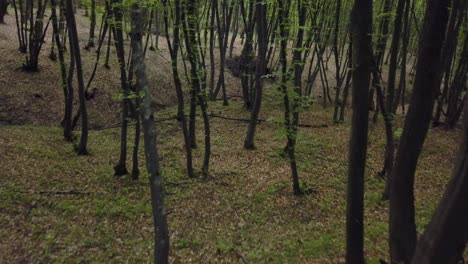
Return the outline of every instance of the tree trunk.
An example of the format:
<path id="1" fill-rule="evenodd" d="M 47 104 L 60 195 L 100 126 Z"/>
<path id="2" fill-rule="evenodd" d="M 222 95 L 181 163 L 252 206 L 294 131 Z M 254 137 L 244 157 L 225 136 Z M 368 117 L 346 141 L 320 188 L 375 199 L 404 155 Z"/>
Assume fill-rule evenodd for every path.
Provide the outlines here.
<path id="1" fill-rule="evenodd" d="M 452 177 L 438 206 L 429 224 L 421 237 L 416 249 L 412 262 L 414 264 L 432 264 L 445 263 L 450 264 L 463 263 L 463 253 L 468 236 L 468 202 L 468 120 L 468 96 L 465 100 L 464 121 L 464 129 L 463 138 L 458 155 L 458 159 L 452 172 Z"/>
<path id="2" fill-rule="evenodd" d="M 73 7 L 72 0 L 66 0 L 67 21 L 69 32 L 69 38 L 71 49 L 72 55 L 75 61 L 79 92 L 79 109 L 81 117 L 81 135 L 79 145 L 77 148 L 77 153 L 80 155 L 87 155 L 88 153 L 87 147 L 88 135 L 88 118 L 86 104 L 85 91 L 80 51 L 79 42 L 74 13 L 72 11 Z"/>
<path id="3" fill-rule="evenodd" d="M 460 105 L 459 101 L 466 86 L 468 75 L 467 76 L 468 68 L 468 29 L 464 31 L 465 37 L 457 68 L 451 85 L 449 94 L 447 102 L 448 104 L 447 108 L 446 121 L 446 126 L 450 129 L 454 128 L 460 116 Z"/>
<path id="4" fill-rule="evenodd" d="M 372 52 L 371 34 L 372 30 L 372 0 L 355 0 L 351 16 L 351 26 L 353 51 L 352 56 L 353 73 L 352 96 L 352 109 L 353 107 L 351 135 L 349 146 L 348 182 L 347 199 L 346 234 L 346 263 L 353 264 L 364 263 L 363 240 L 363 214 L 364 192 L 364 178 L 367 150 L 368 128 L 368 105 Z"/>
<path id="5" fill-rule="evenodd" d="M 151 106 L 152 100 L 145 71 L 142 37 L 144 28 L 144 13 L 142 9 L 139 5 L 140 0 L 138 3 L 133 5 L 132 14 L 132 27 L 133 31 L 131 35 L 132 61 L 136 78 L 136 84 L 138 88 L 144 95 L 140 109 L 140 113 L 143 126 L 146 163 L 149 178 L 154 225 L 155 238 L 154 255 L 154 263 L 159 264 L 164 264 L 168 263 L 169 247 L 169 239 L 166 212 L 164 206 L 164 198 L 163 181 L 160 170 L 157 146 L 156 133 L 153 110 Z"/>
<path id="6" fill-rule="evenodd" d="M 175 0 L 175 18 L 173 32 L 173 40 L 171 44 L 169 33 L 169 16 L 166 7 L 164 10 L 164 15 L 165 31 L 168 47 L 171 57 L 171 63 L 175 87 L 177 98 L 178 108 L 177 112 L 178 120 L 181 124 L 183 132 L 186 153 L 187 165 L 187 173 L 189 177 L 193 177 L 192 153 L 190 143 L 190 139 L 187 122 L 185 115 L 184 102 L 184 96 L 182 88 L 182 84 L 180 79 L 178 67 L 178 56 L 180 45 L 180 37 L 181 15 L 180 0 Z M 167 0 L 163 0 L 163 4 L 167 7 Z"/>
<path id="7" fill-rule="evenodd" d="M 128 119 L 128 105 L 129 85 L 128 78 L 126 70 L 126 66 L 124 49 L 123 24 L 122 22 L 123 18 L 122 5 L 121 0 L 113 0 L 115 5 L 112 5 L 112 12 L 114 20 L 115 25 L 112 27 L 114 35 L 115 47 L 119 64 L 120 72 L 120 77 L 122 92 L 123 96 L 121 104 L 122 108 L 122 119 L 120 143 L 120 154 L 119 161 L 114 167 L 114 175 L 117 176 L 128 174 L 128 171 L 126 166 L 127 154 L 127 141 Z"/>
<path id="8" fill-rule="evenodd" d="M 389 242 L 391 259 L 391 263 L 410 263 L 416 244 L 416 229 L 414 211 L 414 177 L 418 160 L 429 126 L 433 110 L 435 96 L 437 89 L 437 80 L 441 67 L 441 50 L 444 39 L 448 16 L 448 10 L 449 0 L 428 0 L 427 4 L 423 30 L 420 42 L 417 67 L 412 96 L 397 154 L 390 184 L 390 235 Z"/>
<path id="9" fill-rule="evenodd" d="M 244 144 L 244 148 L 249 149 L 254 149 L 254 138 L 257 121 L 260 111 L 262 98 L 263 88 L 263 75 L 265 74 L 266 60 L 267 44 L 267 20 L 266 22 L 267 8 L 266 3 L 261 0 L 257 0 L 256 13 L 257 24 L 258 42 L 258 57 L 256 61 L 255 89 L 255 97 L 250 120 Z"/>
<path id="10" fill-rule="evenodd" d="M 94 42 L 95 36 L 96 17 L 96 0 L 91 0 L 91 8 L 90 27 L 88 43 L 87 42 L 86 48 L 88 49 L 95 46 L 95 40 Z"/>
<path id="11" fill-rule="evenodd" d="M 63 45 L 64 45 L 61 41 L 59 31 L 59 26 L 56 11 L 56 7 L 57 5 L 56 0 L 51 0 L 51 6 L 53 29 L 53 36 L 55 40 L 57 47 L 59 58 L 61 72 L 62 82 L 62 86 L 64 94 L 64 102 L 65 108 L 64 106 L 65 111 L 63 120 L 64 134 L 64 140 L 72 142 L 71 117 L 72 116 L 68 113 L 71 112 L 72 104 L 69 100 L 70 93 L 72 93 L 72 89 L 70 92 L 69 86 L 67 80 L 67 68 L 65 62 L 64 50 Z"/>
<path id="12" fill-rule="evenodd" d="M 0 0 L 0 24 L 4 24 L 5 22 L 4 23 L 4 18 L 7 12 L 8 2 L 5 0 Z"/>
<path id="13" fill-rule="evenodd" d="M 209 172 L 209 162 L 211 154 L 211 140 L 209 120 L 207 109 L 207 105 L 205 93 L 205 65 L 200 59 L 203 55 L 200 49 L 200 40 L 197 35 L 198 29 L 199 29 L 197 19 L 195 12 L 196 5 L 195 0 L 189 0 L 186 4 L 186 9 L 182 14 L 184 15 L 183 19 L 185 38 L 187 53 L 191 65 L 192 99 L 190 100 L 197 100 L 200 106 L 201 111 L 204 123 L 205 141 L 205 152 L 202 171 L 204 176 L 208 176 Z M 194 126 L 195 122 L 194 109 L 191 109 L 191 123 Z M 191 107 L 195 108 L 195 102 L 191 101 Z M 194 127 L 191 131 L 194 136 Z"/>
<path id="14" fill-rule="evenodd" d="M 444 42 L 442 60 L 441 66 L 444 71 L 444 73 L 441 73 L 439 77 L 439 84 L 441 81 L 445 73 L 444 81 L 444 87 L 441 94 L 440 93 L 438 97 L 436 111 L 433 122 L 433 126 L 437 127 L 440 123 L 440 120 L 444 103 L 447 98 L 448 93 L 453 60 L 455 56 L 456 48 L 458 40 L 459 30 L 462 23 L 463 19 L 465 13 L 463 12 L 467 5 L 466 1 L 458 0 L 454 0 L 447 28 L 447 32 L 446 37 Z"/>
<path id="15" fill-rule="evenodd" d="M 397 66 L 398 53 L 399 49 L 402 23 L 405 4 L 409 4 L 407 0 L 398 0 L 398 3 L 394 23 L 392 40 L 390 49 L 389 54 L 390 52 L 390 61 L 388 77 L 387 98 L 386 107 L 389 114 L 394 113 L 393 109 L 393 105 L 395 89 L 395 85 Z"/>

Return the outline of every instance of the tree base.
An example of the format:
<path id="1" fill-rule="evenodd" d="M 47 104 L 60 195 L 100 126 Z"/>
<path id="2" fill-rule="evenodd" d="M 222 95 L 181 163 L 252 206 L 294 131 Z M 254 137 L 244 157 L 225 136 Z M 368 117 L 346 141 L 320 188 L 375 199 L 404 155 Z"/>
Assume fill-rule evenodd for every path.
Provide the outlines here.
<path id="1" fill-rule="evenodd" d="M 138 180 L 139 178 L 140 172 L 138 168 L 134 168 L 133 170 L 132 168 L 132 179 L 134 180 Z"/>
<path id="2" fill-rule="evenodd" d="M 120 163 L 115 166 L 114 167 L 114 176 L 121 176 L 126 175 L 128 174 L 128 170 L 127 170 L 125 165 Z"/>

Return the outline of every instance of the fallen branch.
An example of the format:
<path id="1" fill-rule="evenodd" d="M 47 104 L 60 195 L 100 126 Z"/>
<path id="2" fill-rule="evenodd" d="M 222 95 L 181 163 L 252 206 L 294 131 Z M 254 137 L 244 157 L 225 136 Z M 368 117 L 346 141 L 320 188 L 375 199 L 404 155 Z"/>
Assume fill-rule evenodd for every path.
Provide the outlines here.
<path id="1" fill-rule="evenodd" d="M 246 122 L 246 123 L 250 122 L 250 119 L 238 118 L 229 117 L 213 114 L 209 114 L 210 117 L 213 117 L 227 120 L 236 121 Z M 308 124 L 298 124 L 298 127 L 309 128 L 326 128 L 330 126 L 327 124 L 312 125 Z M 262 122 L 267 122 L 267 120 L 263 119 L 258 119 L 257 122 L 259 124 Z"/>
<path id="2" fill-rule="evenodd" d="M 234 251 L 238 257 L 240 257 L 242 261 L 244 264 L 248 264 L 249 263 L 246 257 L 242 254 L 236 249 L 234 249 Z"/>
<path id="3" fill-rule="evenodd" d="M 108 126 L 105 127 L 93 128 L 89 130 L 96 131 L 100 131 L 109 129 L 118 128 L 120 127 L 122 123 L 121 122 Z M 160 119 L 156 119 L 154 122 L 158 123 L 175 120 L 177 119 L 177 116 L 173 116 L 171 117 Z M 133 126 L 134 124 L 131 123 L 127 125 L 129 126 Z"/>
<path id="4" fill-rule="evenodd" d="M 298 124 L 298 127 L 309 128 L 325 128 L 329 127 L 328 124 L 313 125 L 305 124 Z"/>
<path id="5" fill-rule="evenodd" d="M 71 191 L 39 191 L 39 194 L 52 195 L 90 195 L 93 193 L 88 192 L 84 192 L 73 190 L 69 190 Z"/>
<path id="6" fill-rule="evenodd" d="M 235 121 L 248 122 L 246 123 L 250 122 L 250 119 L 236 118 L 222 116 L 214 114 L 208 114 L 208 116 L 222 119 Z M 257 119 L 257 123 L 265 122 L 267 120 L 263 119 Z"/>

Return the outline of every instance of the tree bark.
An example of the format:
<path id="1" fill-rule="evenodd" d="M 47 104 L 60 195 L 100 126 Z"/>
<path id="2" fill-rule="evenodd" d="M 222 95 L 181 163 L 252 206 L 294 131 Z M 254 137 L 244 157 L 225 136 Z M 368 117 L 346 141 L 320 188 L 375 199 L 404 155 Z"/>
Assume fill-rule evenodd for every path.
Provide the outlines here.
<path id="1" fill-rule="evenodd" d="M 91 10 L 90 25 L 89 38 L 86 47 L 88 49 L 95 46 L 95 40 L 94 42 L 95 36 L 96 17 L 96 0 L 91 0 Z"/>
<path id="2" fill-rule="evenodd" d="M 464 128 L 463 139 L 461 143 L 457 161 L 453 170 L 451 179 L 440 202 L 429 224 L 421 237 L 416 249 L 412 262 L 414 264 L 432 264 L 445 263 L 450 264 L 463 263 L 463 253 L 468 236 L 468 212 L 468 133 L 468 96 L 465 100 L 464 121 Z"/>
<path id="3" fill-rule="evenodd" d="M 76 25 L 75 17 L 73 11 L 73 5 L 72 0 L 66 0 L 67 21 L 69 32 L 69 40 L 71 48 L 72 55 L 74 58 L 76 69 L 78 83 L 79 103 L 79 109 L 81 117 L 81 133 L 79 145 L 77 148 L 77 153 L 80 155 L 85 155 L 89 154 L 87 149 L 88 133 L 88 118 L 86 104 L 85 91 L 80 51 L 78 36 Z"/>
<path id="4" fill-rule="evenodd" d="M 169 16 L 166 7 L 164 10 L 164 15 L 165 31 L 168 47 L 171 57 L 171 63 L 175 87 L 177 98 L 178 108 L 177 112 L 178 120 L 181 123 L 183 132 L 186 153 L 187 167 L 187 173 L 189 177 L 193 177 L 192 152 L 190 144 L 190 139 L 188 127 L 187 122 L 185 115 L 184 104 L 184 96 L 182 88 L 182 84 L 180 79 L 178 67 L 178 56 L 180 45 L 180 37 L 181 15 L 180 0 L 175 0 L 175 18 L 173 32 L 173 40 L 171 43 L 169 32 Z M 163 0 L 163 4 L 167 7 L 168 5 L 167 0 Z"/>
<path id="5" fill-rule="evenodd" d="M 251 120 L 249 124 L 244 144 L 244 149 L 254 149 L 254 138 L 257 121 L 260 111 L 262 98 L 263 88 L 263 76 L 265 73 L 266 62 L 267 42 L 267 20 L 266 22 L 267 8 L 266 3 L 261 0 L 257 0 L 256 13 L 257 24 L 258 44 L 258 57 L 256 63 L 255 86 L 255 95 L 254 102 L 251 115 Z"/>
<path id="6" fill-rule="evenodd" d="M 156 132 L 154 118 L 154 114 L 151 106 L 152 100 L 146 76 L 144 59 L 142 38 L 144 27 L 144 12 L 141 7 L 139 2 L 133 5 L 132 12 L 132 32 L 131 36 L 132 58 L 132 62 L 136 78 L 136 84 L 138 88 L 144 95 L 142 99 L 142 103 L 140 109 L 140 114 L 143 126 L 146 163 L 147 170 L 149 175 L 149 179 L 151 195 L 151 201 L 153 212 L 155 238 L 154 255 L 154 263 L 159 264 L 164 264 L 168 263 L 169 247 L 169 239 L 166 212 L 164 206 L 164 200 L 163 179 L 160 171 L 158 150 L 157 149 Z"/>
<path id="7" fill-rule="evenodd" d="M 8 2 L 5 0 L 0 0 L 0 24 L 4 24 L 5 23 L 4 18 L 7 12 Z"/>
<path id="8" fill-rule="evenodd" d="M 418 160 L 429 126 L 433 110 L 435 96 L 437 89 L 437 80 L 441 67 L 441 50 L 444 39 L 448 16 L 448 10 L 449 0 L 429 0 L 427 3 L 423 31 L 421 36 L 415 80 L 410 104 L 394 165 L 390 185 L 390 235 L 389 242 L 391 259 L 391 263 L 410 263 L 416 244 L 417 238 L 414 211 L 414 177 Z"/>
<path id="9" fill-rule="evenodd" d="M 353 51 L 352 56 L 353 73 L 352 96 L 353 101 L 352 106 L 353 109 L 351 135 L 349 149 L 348 181 L 347 200 L 346 233 L 346 263 L 353 264 L 364 263 L 363 240 L 363 216 L 364 194 L 364 177 L 367 151 L 368 129 L 368 103 L 372 55 L 372 41 L 371 37 L 372 27 L 372 0 L 355 0 L 353 9 L 351 15 L 351 26 Z"/>

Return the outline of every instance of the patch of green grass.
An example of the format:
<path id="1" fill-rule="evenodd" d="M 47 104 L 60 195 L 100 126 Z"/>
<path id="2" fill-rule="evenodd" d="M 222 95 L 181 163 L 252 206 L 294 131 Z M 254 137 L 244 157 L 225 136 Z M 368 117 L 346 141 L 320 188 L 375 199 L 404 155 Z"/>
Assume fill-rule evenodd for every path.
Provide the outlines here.
<path id="1" fill-rule="evenodd" d="M 139 215 L 150 215 L 151 211 L 151 205 L 149 202 L 141 201 L 142 200 L 135 201 L 131 200 L 127 197 L 123 196 L 117 196 L 113 197 L 109 196 L 104 196 L 106 197 L 101 197 L 95 201 L 95 212 L 96 216 L 101 217 L 113 217 L 118 216 L 130 218 Z"/>
<path id="2" fill-rule="evenodd" d="M 221 239 L 216 241 L 216 247 L 219 253 L 223 254 L 227 253 L 234 249 L 234 245 L 228 241 L 222 240 Z"/>
<path id="3" fill-rule="evenodd" d="M 194 239 L 190 239 L 182 238 L 178 240 L 177 239 L 174 243 L 174 246 L 179 249 L 189 248 L 193 250 L 196 250 L 202 247 L 203 243 L 201 241 Z"/>
<path id="4" fill-rule="evenodd" d="M 285 240 L 282 244 L 284 248 L 284 253 L 280 255 L 276 255 L 275 258 L 284 259 L 293 259 L 301 256 L 308 257 L 318 258 L 335 255 L 339 250 L 336 239 L 329 235 L 325 234 L 315 239 L 302 239 L 300 238 L 292 240 Z"/>

